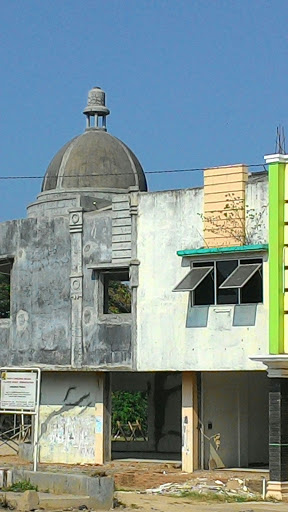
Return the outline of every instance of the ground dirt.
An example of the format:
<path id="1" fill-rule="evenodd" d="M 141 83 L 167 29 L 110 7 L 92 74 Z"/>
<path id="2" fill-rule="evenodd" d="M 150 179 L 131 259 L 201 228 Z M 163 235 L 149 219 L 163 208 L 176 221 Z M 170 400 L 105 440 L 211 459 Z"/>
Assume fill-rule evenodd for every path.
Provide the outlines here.
<path id="1" fill-rule="evenodd" d="M 263 476 L 268 480 L 269 472 L 222 471 L 220 470 L 206 471 L 196 471 L 192 474 L 182 472 L 181 463 L 165 462 L 152 462 L 129 460 L 115 460 L 103 465 L 89 465 L 77 464 L 73 465 L 57 464 L 39 464 L 39 470 L 43 471 L 62 472 L 85 473 L 91 475 L 101 474 L 100 475 L 114 476 L 116 490 L 136 490 L 143 491 L 147 489 L 154 488 L 166 483 L 182 483 L 200 478 L 206 478 L 212 481 L 217 479 L 225 483 L 231 478 L 236 478 L 245 479 L 247 485 L 253 492 L 261 492 Z M 32 464 L 22 460 L 17 456 L 6 456 L 0 456 L 0 467 L 18 467 L 32 469 Z"/>
<path id="2" fill-rule="evenodd" d="M 117 492 L 116 497 L 125 507 L 122 511 L 129 512 L 135 511 L 144 512 L 152 511 L 157 512 L 230 512 L 287 512 L 288 508 L 288 503 L 282 503 L 255 502 L 235 503 L 198 503 L 188 499 L 171 496 L 141 494 L 134 492 Z M 115 510 L 121 510 L 121 507 Z"/>
<path id="3" fill-rule="evenodd" d="M 268 480 L 269 476 L 268 472 L 223 471 L 219 470 L 207 471 L 196 471 L 192 474 L 182 472 L 180 463 L 138 461 L 130 460 L 116 460 L 104 465 L 87 465 L 39 464 L 39 470 L 44 471 L 75 473 L 84 473 L 88 475 L 108 475 L 114 477 L 116 490 L 115 497 L 126 506 L 123 510 L 130 512 L 137 510 L 141 511 L 164 512 L 201 512 L 219 511 L 228 512 L 272 512 L 276 511 L 283 512 L 288 512 L 288 504 L 260 502 L 224 503 L 195 502 L 189 498 L 182 498 L 174 496 L 148 494 L 143 492 L 148 489 L 156 488 L 163 484 L 174 483 L 196 482 L 204 478 L 209 482 L 220 480 L 225 483 L 232 478 L 238 478 L 245 481 L 245 485 L 253 492 L 261 493 L 263 477 Z M 20 459 L 16 456 L 4 456 L 0 457 L 0 467 L 24 467 L 31 469 L 32 465 Z M 115 510 L 122 510 L 121 506 Z"/>

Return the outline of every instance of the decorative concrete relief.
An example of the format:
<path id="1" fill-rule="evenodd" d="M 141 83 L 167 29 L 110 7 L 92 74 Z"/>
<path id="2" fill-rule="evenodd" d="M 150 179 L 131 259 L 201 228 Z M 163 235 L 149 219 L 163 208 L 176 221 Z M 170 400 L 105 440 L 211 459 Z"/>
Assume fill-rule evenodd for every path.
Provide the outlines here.
<path id="1" fill-rule="evenodd" d="M 69 226 L 70 232 L 82 232 L 83 226 L 83 210 L 81 209 L 74 211 L 70 211 Z"/>
<path id="2" fill-rule="evenodd" d="M 130 192 L 129 198 L 130 210 L 130 214 L 133 215 L 137 215 L 138 213 L 138 206 L 139 202 L 138 197 L 138 192 Z"/>
<path id="3" fill-rule="evenodd" d="M 26 329 L 28 325 L 28 321 L 29 317 L 28 312 L 23 310 L 19 310 L 16 316 L 16 322 L 17 330 L 21 332 L 25 330 Z"/>
<path id="4" fill-rule="evenodd" d="M 87 326 L 91 324 L 93 319 L 93 315 L 94 309 L 90 307 L 86 307 L 84 310 L 83 317 L 83 321 L 86 326 L 87 324 Z"/>
<path id="5" fill-rule="evenodd" d="M 79 278 L 72 277 L 71 282 L 71 298 L 74 299 L 78 299 L 82 297 L 82 277 L 77 277 Z"/>
<path id="6" fill-rule="evenodd" d="M 131 259 L 131 219 L 130 204 L 128 195 L 117 195 L 117 197 L 113 198 L 112 205 L 112 261 L 115 262 L 127 259 Z M 125 233 L 123 230 L 123 228 L 129 228 Z"/>
<path id="7" fill-rule="evenodd" d="M 71 264 L 70 287 L 70 296 L 72 301 L 71 322 L 71 362 L 72 366 L 80 367 L 82 363 L 82 294 L 83 283 L 82 266 L 82 256 L 83 244 L 82 240 L 83 222 L 83 209 L 75 209 L 75 211 L 70 211 L 70 217 L 69 221 L 71 245 Z"/>

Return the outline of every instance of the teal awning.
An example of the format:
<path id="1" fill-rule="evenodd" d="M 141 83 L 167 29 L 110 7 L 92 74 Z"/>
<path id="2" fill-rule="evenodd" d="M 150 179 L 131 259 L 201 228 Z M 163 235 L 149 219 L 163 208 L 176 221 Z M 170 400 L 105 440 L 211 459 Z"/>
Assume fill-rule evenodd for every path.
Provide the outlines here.
<path id="1" fill-rule="evenodd" d="M 268 244 L 250 244 L 252 245 L 235 246 L 227 247 L 207 248 L 189 249 L 181 250 L 177 251 L 177 255 L 182 257 L 189 256 L 213 255 L 217 254 L 234 253 L 242 253 L 260 251 L 268 251 Z"/>

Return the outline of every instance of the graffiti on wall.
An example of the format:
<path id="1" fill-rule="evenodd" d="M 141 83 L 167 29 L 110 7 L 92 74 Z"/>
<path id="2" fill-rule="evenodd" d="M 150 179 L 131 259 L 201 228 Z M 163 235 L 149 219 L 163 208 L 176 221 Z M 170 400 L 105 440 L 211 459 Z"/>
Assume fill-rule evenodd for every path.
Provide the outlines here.
<path id="1" fill-rule="evenodd" d="M 56 446 L 62 450 L 71 453 L 72 450 L 80 457 L 91 458 L 95 458 L 95 418 L 90 416 L 79 417 L 74 415 L 70 416 L 64 414 L 53 417 L 48 426 L 47 433 L 47 442 L 56 448 Z"/>

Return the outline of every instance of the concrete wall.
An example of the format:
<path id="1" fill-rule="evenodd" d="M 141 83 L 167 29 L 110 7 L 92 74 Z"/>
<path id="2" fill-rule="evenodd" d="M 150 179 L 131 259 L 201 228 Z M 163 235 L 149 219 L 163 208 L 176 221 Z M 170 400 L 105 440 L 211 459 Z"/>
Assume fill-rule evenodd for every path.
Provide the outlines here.
<path id="1" fill-rule="evenodd" d="M 83 462 L 90 463 L 96 463 L 97 452 L 102 451 L 102 439 L 97 438 L 97 433 L 103 433 L 103 416 L 97 412 L 97 403 L 101 409 L 103 398 L 102 376 L 96 374 L 70 372 L 62 373 L 44 373 L 42 377 L 40 407 L 40 462 L 74 464 Z M 97 446 L 97 442 L 101 443 L 101 449 Z"/>
<path id="2" fill-rule="evenodd" d="M 84 211 L 76 206 L 75 215 L 68 213 L 66 203 L 62 204 L 61 198 L 47 203 L 55 207 L 48 208 L 46 203 L 35 203 L 30 212 L 40 216 L 0 224 L 0 258 L 13 257 L 13 265 L 11 277 L 11 317 L 7 319 L 0 319 L 0 340 L 1 344 L 0 365 L 39 365 L 47 368 L 81 366 L 97 368 L 115 367 L 130 368 L 132 364 L 131 329 L 131 315 L 102 315 L 101 308 L 103 299 L 100 292 L 99 275 L 88 266 L 112 261 L 112 227 L 113 213 L 108 206 L 112 204 L 111 195 L 105 199 L 100 195 L 100 207 L 104 201 L 105 210 Z M 92 206 L 92 199 L 98 204 L 98 198 L 89 198 Z M 79 219 L 74 226 L 73 222 L 75 218 Z"/>
<path id="3" fill-rule="evenodd" d="M 55 473 L 43 472 L 39 471 L 35 472 L 23 469 L 13 469 L 12 474 L 12 483 L 16 483 L 25 480 L 31 482 L 32 485 L 37 486 L 39 492 L 45 493 L 49 488 L 49 492 L 58 495 L 68 494 L 81 496 L 88 506 L 95 510 L 110 510 L 113 504 L 114 484 L 113 478 L 105 476 L 101 477 L 91 477 L 83 475 L 67 473 L 67 474 L 59 472 Z M 65 496 L 62 496 L 61 505 L 59 502 L 59 508 L 71 506 L 71 503 L 65 503 Z M 90 498 L 88 501 L 83 498 L 87 496 Z M 47 506 L 49 509 L 49 500 Z"/>
<path id="4" fill-rule="evenodd" d="M 0 336 L 1 344 L 0 365 L 27 365 L 35 362 L 46 364 L 69 364 L 70 358 L 69 330 L 70 312 L 69 284 L 70 262 L 70 254 L 68 220 L 62 217 L 48 221 L 44 218 L 40 220 L 30 219 L 8 222 L 0 224 L 0 237 L 1 241 L 0 256 L 8 255 L 13 257 L 14 261 L 11 278 L 11 319 L 0 320 Z"/>
<path id="5" fill-rule="evenodd" d="M 206 436 L 204 440 L 204 467 L 239 467 L 246 467 L 250 464 L 268 464 L 268 430 L 269 426 L 268 411 L 268 394 L 269 382 L 265 372 L 215 372 L 215 373 L 207 372 L 202 374 L 203 429 L 202 433 Z M 214 442 L 206 439 L 218 433 L 222 436 L 219 450 L 217 451 Z"/>
<path id="6" fill-rule="evenodd" d="M 189 292 L 173 293 L 173 289 L 188 272 L 190 263 L 186 258 L 182 260 L 176 254 L 177 250 L 198 248 L 203 246 L 202 220 L 200 215 L 203 207 L 203 191 L 199 189 L 185 190 L 140 194 L 139 205 L 137 256 L 140 262 L 139 271 L 139 285 L 137 295 L 137 369 L 143 371 L 152 370 L 251 370 L 264 368 L 263 364 L 250 361 L 249 356 L 268 353 L 268 265 L 267 257 L 263 264 L 264 302 L 257 305 L 256 322 L 254 326 L 232 326 L 234 306 L 210 306 L 207 327 L 186 328 L 186 321 L 189 299 Z M 264 202 L 266 186 L 266 175 L 255 187 L 249 185 L 247 192 L 252 208 Z"/>
<path id="7" fill-rule="evenodd" d="M 127 367 L 131 366 L 131 315 L 127 314 L 121 315 L 104 315 L 101 311 L 101 306 L 103 312 L 103 296 L 100 289 L 101 285 L 99 278 L 100 272 L 94 272 L 88 265 L 112 261 L 112 223 L 111 212 L 102 213 L 88 212 L 84 216 L 83 247 L 83 268 L 84 276 L 83 281 L 84 285 L 83 294 L 83 365 L 92 366 L 122 366 Z"/>
<path id="8" fill-rule="evenodd" d="M 246 185 L 246 233 L 249 243 L 259 244 L 260 243 L 268 243 L 268 205 L 269 201 L 268 194 L 268 176 L 266 172 L 251 174 Z"/>

